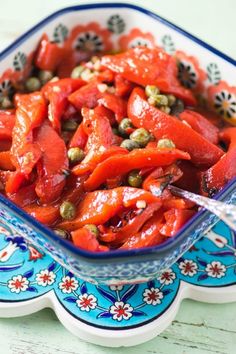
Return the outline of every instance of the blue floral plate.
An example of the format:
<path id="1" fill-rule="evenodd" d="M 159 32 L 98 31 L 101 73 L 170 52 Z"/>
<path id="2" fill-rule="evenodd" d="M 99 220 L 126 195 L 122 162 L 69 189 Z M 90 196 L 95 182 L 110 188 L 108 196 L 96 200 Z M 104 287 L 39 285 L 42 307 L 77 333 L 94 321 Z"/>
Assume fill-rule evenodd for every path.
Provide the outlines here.
<path id="1" fill-rule="evenodd" d="M 218 221 L 206 230 L 205 235 L 169 269 L 165 271 L 157 278 L 151 281 L 140 284 L 108 286 L 91 284 L 80 279 L 56 262 L 49 256 L 19 235 L 4 223 L 0 223 L 0 317 L 14 317 L 32 313 L 44 307 L 52 307 L 60 320 L 71 332 L 88 341 L 98 344 L 109 346 L 123 346 L 136 345 L 152 338 L 166 328 L 174 318 L 180 303 L 185 298 L 192 298 L 199 301 L 216 302 L 223 302 L 236 301 L 236 234 L 232 231 L 222 222 Z"/>

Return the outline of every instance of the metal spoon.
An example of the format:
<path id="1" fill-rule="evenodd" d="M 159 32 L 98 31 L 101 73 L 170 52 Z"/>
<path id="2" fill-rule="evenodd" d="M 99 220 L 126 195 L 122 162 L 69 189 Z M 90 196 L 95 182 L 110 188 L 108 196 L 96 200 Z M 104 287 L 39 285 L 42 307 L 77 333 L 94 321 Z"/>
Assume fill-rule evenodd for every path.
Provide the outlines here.
<path id="1" fill-rule="evenodd" d="M 186 191 L 172 185 L 167 186 L 173 194 L 177 196 L 179 196 L 192 201 L 208 210 L 217 216 L 223 221 L 232 229 L 236 232 L 236 205 L 231 204 L 227 204 L 223 202 L 198 195 L 194 193 Z"/>

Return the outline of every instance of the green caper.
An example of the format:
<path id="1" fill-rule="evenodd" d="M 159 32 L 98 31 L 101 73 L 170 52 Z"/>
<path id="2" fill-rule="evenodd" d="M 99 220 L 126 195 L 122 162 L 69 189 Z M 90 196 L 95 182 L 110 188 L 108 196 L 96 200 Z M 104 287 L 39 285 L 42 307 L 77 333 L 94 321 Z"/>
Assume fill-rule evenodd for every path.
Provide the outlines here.
<path id="1" fill-rule="evenodd" d="M 120 134 L 124 137 L 127 137 L 129 135 L 128 131 L 130 128 L 134 128 L 132 122 L 129 118 L 123 118 L 118 127 L 118 130 Z"/>
<path id="2" fill-rule="evenodd" d="M 134 170 L 130 172 L 128 176 L 128 184 L 131 186 L 136 188 L 141 187 L 143 180 L 142 182 L 142 177 L 139 173 L 139 172 L 140 171 Z"/>
<path id="3" fill-rule="evenodd" d="M 168 106 L 170 107 L 174 106 L 173 105 L 176 101 L 176 97 L 174 95 L 170 94 L 167 95 L 168 101 Z"/>
<path id="4" fill-rule="evenodd" d="M 152 97 L 158 95 L 160 92 L 159 88 L 157 86 L 151 85 L 147 85 L 145 88 L 145 92 L 148 97 Z"/>
<path id="5" fill-rule="evenodd" d="M 120 145 L 122 147 L 128 150 L 129 151 L 131 151 L 140 147 L 138 143 L 134 141 L 129 139 L 125 139 L 125 141 L 124 139 Z"/>
<path id="6" fill-rule="evenodd" d="M 70 232 L 69 234 L 66 230 L 56 228 L 56 229 L 53 230 L 60 238 L 70 240 L 71 238 Z"/>
<path id="7" fill-rule="evenodd" d="M 50 81 L 53 77 L 54 76 L 52 71 L 46 70 L 40 70 L 38 76 L 39 79 L 42 85 L 46 84 L 49 80 Z"/>
<path id="8" fill-rule="evenodd" d="M 95 234 L 96 237 L 99 236 L 99 231 L 96 225 L 92 224 L 86 224 L 84 227 L 88 229 L 88 230 L 94 234 Z"/>
<path id="9" fill-rule="evenodd" d="M 70 161 L 70 162 L 74 163 L 76 162 L 80 162 L 84 159 L 85 155 L 83 150 L 78 147 L 73 147 L 68 150 L 68 157 Z"/>
<path id="10" fill-rule="evenodd" d="M 25 83 L 26 90 L 29 92 L 33 92 L 39 90 L 41 88 L 41 84 L 40 80 L 36 77 L 31 77 L 27 79 Z"/>
<path id="11" fill-rule="evenodd" d="M 171 108 L 171 115 L 173 115 L 177 116 L 182 112 L 183 112 L 185 108 L 184 105 L 183 101 L 180 99 L 176 99 L 176 100 L 172 107 Z"/>
<path id="12" fill-rule="evenodd" d="M 160 110 L 167 114 L 169 114 L 171 112 L 171 108 L 167 106 L 163 106 L 159 107 Z"/>
<path id="13" fill-rule="evenodd" d="M 80 78 L 82 73 L 85 69 L 84 67 L 80 65 L 80 66 L 75 67 L 72 71 L 71 74 L 71 78 L 77 79 L 75 78 Z"/>
<path id="14" fill-rule="evenodd" d="M 164 139 L 160 139 L 157 144 L 157 147 L 160 148 L 175 148 L 175 144 L 174 143 L 171 139 L 163 138 Z"/>
<path id="15" fill-rule="evenodd" d="M 72 132 L 76 130 L 78 126 L 77 122 L 73 120 L 67 120 L 63 122 L 62 125 L 62 130 L 67 131 L 72 131 Z"/>
<path id="16" fill-rule="evenodd" d="M 76 214 L 76 209 L 74 204 L 68 201 L 64 201 L 60 206 L 60 214 L 63 219 L 69 220 L 74 218 Z"/>
<path id="17" fill-rule="evenodd" d="M 10 97 L 3 97 L 1 100 L 1 108 L 6 109 L 12 108 L 13 107 L 13 103 L 12 102 L 9 98 Z"/>
<path id="18" fill-rule="evenodd" d="M 138 128 L 140 129 L 136 129 L 130 136 L 130 138 L 133 142 L 134 141 L 139 144 L 140 147 L 145 147 L 150 140 L 150 134 L 147 130 L 143 128 Z"/>
<path id="19" fill-rule="evenodd" d="M 117 128 L 112 128 L 112 131 L 114 135 L 119 135 L 119 132 Z"/>
<path id="20" fill-rule="evenodd" d="M 156 95 L 154 98 L 156 102 L 156 105 L 159 106 L 167 106 L 168 104 L 168 99 L 166 95 Z"/>

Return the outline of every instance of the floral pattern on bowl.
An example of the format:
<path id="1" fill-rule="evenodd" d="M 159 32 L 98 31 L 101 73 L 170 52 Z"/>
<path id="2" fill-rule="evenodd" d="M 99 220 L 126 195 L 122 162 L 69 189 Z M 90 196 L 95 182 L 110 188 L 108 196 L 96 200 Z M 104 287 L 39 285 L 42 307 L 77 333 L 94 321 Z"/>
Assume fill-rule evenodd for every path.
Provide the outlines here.
<path id="1" fill-rule="evenodd" d="M 175 56 L 178 62 L 178 77 L 183 86 L 190 89 L 196 94 L 205 93 L 206 101 L 210 100 L 210 108 L 212 109 L 224 119 L 234 124 L 236 123 L 236 87 L 230 87 L 223 81 L 221 81 L 221 71 L 217 64 L 212 62 L 208 63 L 204 69 L 200 66 L 197 58 L 182 51 L 177 48 L 170 34 L 165 34 L 160 38 L 156 37 L 150 32 L 144 32 L 136 27 L 132 28 L 129 32 L 124 34 L 126 27 L 126 20 L 119 14 L 113 14 L 107 20 L 106 27 L 102 27 L 98 22 L 90 22 L 85 25 L 79 25 L 75 26 L 70 29 L 63 23 L 57 24 L 52 33 L 51 40 L 64 48 L 78 50 L 88 50 L 95 53 L 104 52 L 109 52 L 115 50 L 125 50 L 140 45 L 151 47 L 156 45 L 161 46 L 168 53 Z M 17 52 L 13 58 L 12 67 L 5 70 L 0 79 L 0 96 L 11 95 L 14 85 L 29 75 L 32 67 L 33 52 L 28 55 L 22 52 Z M 217 92 L 213 96 L 212 92 Z"/>

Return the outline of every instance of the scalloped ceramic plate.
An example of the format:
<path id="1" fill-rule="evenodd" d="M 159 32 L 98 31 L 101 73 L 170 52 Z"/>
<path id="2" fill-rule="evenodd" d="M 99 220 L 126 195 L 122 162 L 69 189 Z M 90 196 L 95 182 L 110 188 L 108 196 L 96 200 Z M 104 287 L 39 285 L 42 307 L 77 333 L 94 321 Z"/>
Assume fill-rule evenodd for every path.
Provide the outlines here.
<path id="1" fill-rule="evenodd" d="M 156 336 L 168 326 L 174 318 L 181 302 L 185 298 L 217 303 L 236 301 L 236 236 L 223 222 L 218 222 L 186 253 L 174 264 L 172 268 L 167 270 L 157 279 L 146 283 L 121 286 L 97 286 L 79 279 L 48 256 L 18 235 L 14 234 L 10 228 L 3 223 L 0 224 L 0 317 L 15 317 L 33 313 L 45 307 L 52 307 L 62 324 L 74 334 L 87 341 L 104 346 L 128 346 L 140 344 Z"/>

